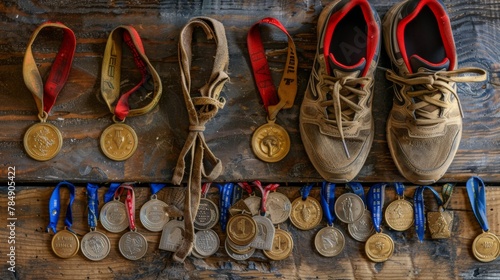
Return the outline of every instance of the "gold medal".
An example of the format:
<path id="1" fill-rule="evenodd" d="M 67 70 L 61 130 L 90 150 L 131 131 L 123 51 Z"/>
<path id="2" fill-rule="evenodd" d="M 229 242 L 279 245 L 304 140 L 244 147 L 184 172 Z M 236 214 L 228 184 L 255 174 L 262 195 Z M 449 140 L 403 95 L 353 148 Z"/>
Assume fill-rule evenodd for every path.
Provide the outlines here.
<path id="1" fill-rule="evenodd" d="M 104 154 L 109 158 L 116 161 L 122 161 L 127 159 L 132 156 L 136 149 L 138 144 L 138 139 L 136 134 L 134 130 L 129 126 L 125 124 L 121 123 L 115 123 L 105 129 L 101 135 L 100 142 L 101 148 Z"/>
<path id="2" fill-rule="evenodd" d="M 275 232 L 275 235 L 273 241 L 272 250 L 263 250 L 264 255 L 266 255 L 269 259 L 279 261 L 277 260 L 282 260 L 287 258 L 291 254 L 294 245 L 293 240 L 291 236 L 288 232 L 278 228 Z"/>
<path id="3" fill-rule="evenodd" d="M 394 251 L 394 243 L 392 239 L 389 235 L 382 233 L 376 233 L 369 238 L 366 242 L 365 247 L 365 251 L 369 259 L 375 262 L 383 262 L 389 259 L 392 255 Z"/>
<path id="4" fill-rule="evenodd" d="M 337 255 L 341 253 L 345 245 L 345 238 L 342 232 L 338 229 L 332 226 L 322 228 L 316 235 L 314 243 L 317 251 L 323 256 L 328 257 L 332 257 Z"/>
<path id="5" fill-rule="evenodd" d="M 227 224 L 227 235 L 230 241 L 237 245 L 241 246 L 250 244 L 254 239 L 257 233 L 257 225 L 250 215 L 239 214 L 239 215 L 232 216 L 229 220 Z"/>
<path id="6" fill-rule="evenodd" d="M 80 247 L 80 243 L 78 237 L 72 232 L 66 229 L 61 231 L 60 231 L 55 234 L 52 239 L 51 246 L 53 251 L 58 257 L 63 258 L 68 258 L 72 257 L 76 255 Z"/>
<path id="7" fill-rule="evenodd" d="M 476 237 L 473 243 L 472 248 L 473 253 L 477 260 L 484 262 L 490 262 L 498 258 L 500 254 L 500 239 L 494 234 L 489 232 L 484 232 Z"/>
<path id="8" fill-rule="evenodd" d="M 40 122 L 31 126 L 25 133 L 23 142 L 25 150 L 30 157 L 36 160 L 41 161 L 46 161 L 51 159 L 55 157 L 59 152 L 62 146 L 63 141 L 62 136 L 60 132 L 54 125 L 44 122 Z"/>
<path id="9" fill-rule="evenodd" d="M 293 202 L 291 208 L 292 208 L 290 216 L 290 219 L 293 225 L 302 230 L 308 230 L 312 229 L 317 226 L 320 222 L 322 218 L 323 214 L 320 203 L 315 199 L 309 196 L 304 200 L 300 197 L 296 198 Z"/>
<path id="10" fill-rule="evenodd" d="M 412 204 L 403 198 L 400 198 L 391 202 L 387 207 L 385 211 L 385 215 L 384 215 L 386 223 L 393 229 L 397 231 L 404 231 L 409 229 L 413 225 L 414 221 L 414 210 Z"/>
<path id="11" fill-rule="evenodd" d="M 441 208 L 439 212 L 428 212 L 427 217 L 428 227 L 430 231 L 432 239 L 440 239 L 449 238 L 451 235 L 453 223 L 453 218 L 454 216 L 452 211 L 445 211 Z"/>
<path id="12" fill-rule="evenodd" d="M 272 163 L 277 162 L 283 159 L 288 153 L 290 149 L 290 139 L 288 134 L 285 129 L 278 125 L 273 122 L 275 121 L 268 121 L 268 123 L 261 126 L 253 133 L 252 140 L 252 147 L 253 151 L 257 157 L 263 161 Z"/>

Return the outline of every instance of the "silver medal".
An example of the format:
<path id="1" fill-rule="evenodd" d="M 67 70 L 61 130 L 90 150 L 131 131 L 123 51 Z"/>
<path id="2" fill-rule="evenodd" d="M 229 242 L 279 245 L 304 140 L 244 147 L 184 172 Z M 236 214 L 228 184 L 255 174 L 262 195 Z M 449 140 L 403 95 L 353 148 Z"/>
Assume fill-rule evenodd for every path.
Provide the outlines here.
<path id="1" fill-rule="evenodd" d="M 257 225 L 257 234 L 254 240 L 250 244 L 250 246 L 257 249 L 266 250 L 272 250 L 273 241 L 275 233 L 275 228 L 273 224 L 269 218 L 258 215 L 252 217 L 255 221 Z"/>
<path id="2" fill-rule="evenodd" d="M 156 195 L 152 195 L 150 200 L 145 203 L 141 208 L 140 213 L 140 220 L 143 226 L 148 230 L 152 232 L 158 232 L 162 230 L 165 224 L 169 221 L 169 217 L 165 209 L 169 206 L 163 201 L 158 199 Z"/>
<path id="3" fill-rule="evenodd" d="M 105 258 L 109 254 L 110 250 L 110 241 L 108 237 L 103 233 L 95 230 L 91 230 L 91 231 L 84 235 L 80 243 L 82 252 L 84 256 L 93 261 L 99 261 Z"/>
<path id="4" fill-rule="evenodd" d="M 199 255 L 204 258 L 204 257 L 208 257 L 216 253 L 220 245 L 220 241 L 218 236 L 216 232 L 210 229 L 206 230 L 203 230 L 196 232 L 194 246 L 193 250 Z"/>
<path id="5" fill-rule="evenodd" d="M 100 220 L 102 225 L 106 230 L 110 232 L 117 233 L 121 232 L 128 228 L 129 225 L 126 208 L 124 204 L 118 200 L 113 200 L 106 203 L 102 208 L 100 212 Z"/>
<path id="6" fill-rule="evenodd" d="M 215 226 L 219 219 L 219 212 L 218 208 L 216 204 L 210 200 L 205 198 L 201 198 L 199 206 L 198 211 L 194 220 L 194 228 L 198 230 L 206 230 L 211 228 Z"/>
<path id="7" fill-rule="evenodd" d="M 146 253 L 148 248 L 148 244 L 146 238 L 141 234 L 135 231 L 130 231 L 121 236 L 119 243 L 119 249 L 121 254 L 126 258 L 130 260 L 137 260 L 143 257 Z"/>
<path id="8" fill-rule="evenodd" d="M 166 223 L 163 229 L 159 245 L 159 249 L 174 252 L 176 252 L 179 247 L 182 243 L 184 236 L 184 222 L 176 220 L 171 220 Z"/>
<path id="9" fill-rule="evenodd" d="M 270 192 L 267 198 L 266 205 L 266 213 L 269 217 L 273 224 L 278 224 L 284 222 L 289 218 L 291 211 L 291 203 L 287 196 L 281 193 L 277 192 Z"/>

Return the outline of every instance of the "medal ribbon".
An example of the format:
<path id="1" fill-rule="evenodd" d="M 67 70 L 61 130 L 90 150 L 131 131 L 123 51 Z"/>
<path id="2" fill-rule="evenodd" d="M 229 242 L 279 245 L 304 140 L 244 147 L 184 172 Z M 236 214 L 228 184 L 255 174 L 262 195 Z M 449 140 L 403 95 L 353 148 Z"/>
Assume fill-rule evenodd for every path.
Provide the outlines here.
<path id="1" fill-rule="evenodd" d="M 131 231 L 135 231 L 136 230 L 135 219 L 135 196 L 133 188 L 133 185 L 129 183 L 124 183 L 119 186 L 115 193 L 115 197 L 119 197 L 126 188 L 127 192 L 127 196 L 126 197 L 125 204 L 127 211 L 127 215 L 129 222 L 129 227 Z"/>
<path id="2" fill-rule="evenodd" d="M 206 196 L 211 185 L 211 183 L 204 183 L 202 186 L 201 194 L 203 197 L 207 197 Z"/>
<path id="3" fill-rule="evenodd" d="M 443 209 L 446 209 L 451 201 L 451 197 L 454 189 L 455 184 L 451 183 L 445 183 L 447 184 L 443 185 L 441 195 L 442 193 L 443 206 L 442 204 Z"/>
<path id="4" fill-rule="evenodd" d="M 220 195 L 220 223 L 222 231 L 225 232 L 227 223 L 228 222 L 229 212 L 229 208 L 231 207 L 232 203 L 232 196 L 234 185 L 233 183 L 227 183 L 222 185 L 220 184 L 217 185 L 219 189 Z"/>
<path id="5" fill-rule="evenodd" d="M 483 231 L 485 232 L 489 231 L 489 227 L 487 219 L 486 208 L 486 197 L 485 186 L 483 180 L 477 176 L 473 176 L 467 181 L 466 186 L 467 191 L 468 195 L 472 208 L 473 212 Z"/>
<path id="6" fill-rule="evenodd" d="M 247 36 L 247 44 L 255 81 L 261 96 L 265 108 L 268 113 L 268 120 L 274 121 L 280 109 L 287 109 L 292 107 L 294 102 L 297 90 L 297 78 L 298 60 L 296 56 L 296 49 L 292 38 L 282 24 L 275 18 L 268 17 L 262 19 L 253 25 L 250 29 Z M 273 83 L 272 78 L 261 37 L 259 26 L 262 24 L 270 24 L 280 29 L 288 38 L 288 50 L 286 62 L 280 84 L 278 88 L 278 92 L 276 95 L 276 89 Z"/>
<path id="7" fill-rule="evenodd" d="M 76 47 L 76 38 L 73 31 L 63 24 L 55 22 L 47 22 L 40 25 L 34 32 L 31 37 L 27 47 L 23 62 L 23 76 L 25 84 L 32 94 L 35 100 L 39 113 L 39 117 L 42 122 L 46 120 L 55 102 L 58 95 L 64 86 L 68 78 L 72 63 Z M 63 39 L 56 57 L 53 62 L 44 86 L 43 81 L 34 58 L 32 51 L 32 45 L 40 31 L 48 27 L 59 28 L 63 30 Z"/>
<path id="8" fill-rule="evenodd" d="M 395 182 L 394 185 L 394 187 L 399 198 L 403 198 L 404 197 L 405 185 L 404 187 L 403 183 L 399 182 Z"/>
<path id="9" fill-rule="evenodd" d="M 153 195 L 155 195 L 166 186 L 166 184 L 156 183 L 150 183 L 150 188 L 152 196 Z"/>
<path id="10" fill-rule="evenodd" d="M 60 188 L 64 187 L 68 188 L 70 196 L 70 200 L 67 207 L 65 220 L 64 223 L 67 229 L 70 230 L 73 222 L 72 213 L 72 205 L 74 201 L 75 195 L 75 186 L 68 182 L 63 181 L 58 184 L 53 191 L 50 198 L 49 203 L 49 213 L 50 221 L 47 227 L 47 233 L 50 229 L 54 233 L 58 232 L 56 229 L 59 217 L 60 211 Z"/>
<path id="11" fill-rule="evenodd" d="M 372 221 L 375 229 L 377 233 L 381 233 L 382 210 L 385 198 L 385 191 L 386 183 L 380 183 L 374 185 L 369 189 L 367 197 L 367 202 L 368 210 L 370 210 L 372 214 Z"/>
<path id="12" fill-rule="evenodd" d="M 95 229 L 97 227 L 98 207 L 98 190 L 99 186 L 96 184 L 88 183 L 86 187 L 87 194 L 88 214 L 88 224 L 91 230 Z"/>
<path id="13" fill-rule="evenodd" d="M 440 207 L 444 204 L 439 194 L 435 189 L 430 186 L 420 186 L 415 190 L 414 197 L 414 208 L 415 228 L 419 241 L 422 242 L 424 238 L 425 230 L 425 226 L 424 201 L 423 192 L 427 189 L 431 191 Z"/>
<path id="14" fill-rule="evenodd" d="M 249 195 L 253 193 L 253 189 L 251 185 L 246 182 L 241 182 L 237 184 L 239 185 L 239 186 L 246 191 Z"/>
<path id="15" fill-rule="evenodd" d="M 362 187 L 361 183 L 354 182 L 350 182 L 346 184 L 346 188 L 352 192 L 360 197 L 364 203 L 366 203 L 365 194 L 365 192 L 363 186 Z"/>
<path id="16" fill-rule="evenodd" d="M 120 187 L 121 183 L 110 183 L 108 191 L 104 194 L 104 203 L 106 203 L 110 201 L 114 198 L 116 190 Z"/>
<path id="17" fill-rule="evenodd" d="M 213 153 L 205 142 L 204 132 L 206 123 L 216 115 L 219 109 L 224 108 L 225 100 L 219 96 L 225 83 L 229 80 L 227 73 L 229 58 L 224 26 L 219 21 L 206 17 L 194 17 L 181 30 L 179 42 L 179 61 L 181 72 L 181 87 L 189 119 L 189 132 L 185 143 L 179 155 L 172 179 L 173 184 L 179 185 L 183 178 L 186 164 L 185 158 L 189 153 L 191 157 L 191 164 L 189 172 L 188 189 L 186 193 L 184 209 L 185 213 L 184 217 L 185 229 L 184 239 L 173 257 L 174 260 L 181 262 L 190 254 L 193 247 L 194 237 L 194 228 L 193 224 L 199 205 L 201 180 L 202 176 L 209 181 L 215 180 L 222 171 L 222 163 Z M 195 27 L 201 27 L 207 36 L 207 40 L 214 39 L 216 46 L 216 51 L 211 76 L 207 83 L 199 89 L 200 96 L 190 97 L 191 85 L 191 68 L 192 54 L 191 43 Z M 205 162 L 211 165 L 206 167 Z"/>
<path id="18" fill-rule="evenodd" d="M 334 210 L 335 196 L 335 184 L 324 181 L 322 184 L 320 193 L 321 201 L 321 205 L 323 210 L 324 216 L 327 221 L 327 225 L 329 226 L 333 226 L 333 223 L 336 217 L 335 214 Z"/>
<path id="19" fill-rule="evenodd" d="M 104 54 L 101 73 L 101 94 L 111 112 L 113 113 L 117 120 L 122 121 L 128 116 L 136 116 L 145 114 L 154 108 L 160 99 L 162 91 L 162 85 L 158 74 L 149 61 L 145 53 L 143 45 L 140 37 L 136 30 L 131 26 L 119 26 L 112 31 L 108 38 Z M 120 96 L 120 84 L 122 56 L 122 49 L 123 41 L 128 46 L 133 56 L 135 65 L 140 71 L 142 78 L 140 82 L 127 92 Z M 146 83 L 151 77 L 153 80 L 154 88 L 152 92 L 152 96 L 148 104 L 140 108 L 130 109 L 129 104 L 129 97 L 136 92 L 142 87 L 147 88 Z"/>
<path id="20" fill-rule="evenodd" d="M 299 192 L 301 196 L 303 201 L 305 201 L 309 195 L 309 194 L 311 190 L 314 185 L 314 183 L 308 185 L 306 185 L 300 188 Z"/>
<path id="21" fill-rule="evenodd" d="M 269 184 L 265 187 L 263 187 L 260 181 L 257 180 L 251 183 L 257 187 L 260 191 L 262 195 L 261 207 L 260 214 L 263 216 L 265 216 L 266 212 L 266 204 L 269 193 L 269 192 L 274 191 L 279 187 L 279 184 Z"/>

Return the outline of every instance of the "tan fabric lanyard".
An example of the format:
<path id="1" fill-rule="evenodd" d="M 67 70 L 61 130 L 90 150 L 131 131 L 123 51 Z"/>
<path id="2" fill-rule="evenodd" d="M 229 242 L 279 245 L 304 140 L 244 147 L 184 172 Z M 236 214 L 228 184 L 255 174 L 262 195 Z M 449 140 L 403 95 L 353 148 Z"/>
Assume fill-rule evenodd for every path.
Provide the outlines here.
<path id="1" fill-rule="evenodd" d="M 174 256 L 174 260 L 182 262 L 190 253 L 193 247 L 194 235 L 193 221 L 197 213 L 201 194 L 201 180 L 202 176 L 210 181 L 216 179 L 222 171 L 221 161 L 211 152 L 205 141 L 203 133 L 206 123 L 217 114 L 218 110 L 224 108 L 225 100 L 219 97 L 221 90 L 229 78 L 226 72 L 229 61 L 228 50 L 224 27 L 219 21 L 206 17 L 195 17 L 190 20 L 181 31 L 179 45 L 179 63 L 181 70 L 181 82 L 182 90 L 189 117 L 189 132 L 184 146 L 179 156 L 172 180 L 174 184 L 179 185 L 184 175 L 185 165 L 185 158 L 189 152 L 191 157 L 187 191 L 185 200 L 184 213 L 185 230 L 183 242 Z M 209 81 L 199 89 L 201 97 L 190 97 L 191 85 L 191 77 L 190 72 L 192 57 L 191 45 L 193 32 L 196 27 L 202 28 L 209 40 L 214 39 L 217 46 L 212 72 Z M 211 171 L 204 167 L 204 159 L 211 164 Z"/>

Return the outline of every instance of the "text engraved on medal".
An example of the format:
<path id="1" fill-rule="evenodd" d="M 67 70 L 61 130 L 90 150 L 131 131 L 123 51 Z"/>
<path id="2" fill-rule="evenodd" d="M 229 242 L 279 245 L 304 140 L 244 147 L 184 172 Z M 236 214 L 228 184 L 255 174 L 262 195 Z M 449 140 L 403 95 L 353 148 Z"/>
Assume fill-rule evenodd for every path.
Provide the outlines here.
<path id="1" fill-rule="evenodd" d="M 500 240 L 495 234 L 488 232 L 484 232 L 476 237 L 473 243 L 472 248 L 473 253 L 477 260 L 484 262 L 490 262 L 498 258 L 500 254 Z"/>
<path id="2" fill-rule="evenodd" d="M 203 257 L 207 257 L 213 255 L 218 250 L 220 243 L 219 237 L 215 231 L 210 229 L 208 230 L 202 230 L 197 232 L 195 238 L 194 249 L 197 253 Z"/>
<path id="3" fill-rule="evenodd" d="M 194 228 L 198 230 L 204 230 L 209 229 L 213 227 L 217 224 L 219 214 L 217 206 L 212 201 L 205 198 L 201 198 L 200 203 L 197 214 L 194 221 Z"/>
<path id="4" fill-rule="evenodd" d="M 80 243 L 78 237 L 74 234 L 67 230 L 57 232 L 52 239 L 52 248 L 54 252 L 58 257 L 63 258 L 69 258 L 73 256 L 78 252 Z"/>
<path id="5" fill-rule="evenodd" d="M 157 199 L 151 199 L 142 206 L 140 212 L 140 220 L 144 227 L 150 231 L 155 232 L 161 231 L 164 225 L 169 221 L 169 217 L 166 212 L 166 208 L 169 206 L 164 202 Z"/>
<path id="6" fill-rule="evenodd" d="M 105 204 L 102 208 L 100 214 L 100 219 L 101 223 L 105 229 L 109 231 L 114 233 L 118 233 L 124 230 L 128 227 L 128 223 L 126 210 L 125 206 L 121 201 L 114 200 Z"/>

